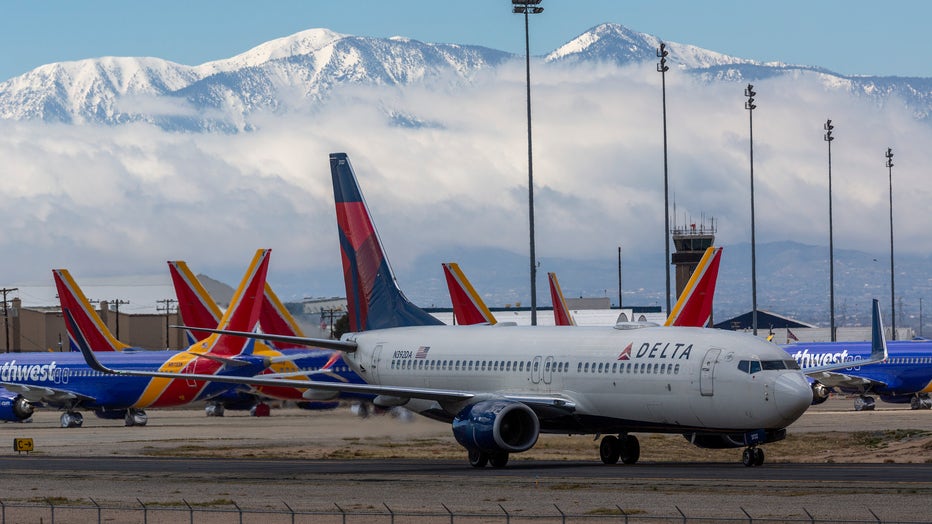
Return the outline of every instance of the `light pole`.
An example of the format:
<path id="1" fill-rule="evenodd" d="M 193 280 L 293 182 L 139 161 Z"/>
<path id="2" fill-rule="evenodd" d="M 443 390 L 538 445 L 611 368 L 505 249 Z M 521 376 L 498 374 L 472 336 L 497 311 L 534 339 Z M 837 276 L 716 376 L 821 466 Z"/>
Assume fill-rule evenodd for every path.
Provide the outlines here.
<path id="1" fill-rule="evenodd" d="M 757 304 L 756 281 L 756 248 L 755 225 L 755 213 L 753 155 L 753 110 L 757 107 L 754 103 L 755 92 L 752 84 L 749 83 L 744 93 L 748 100 L 745 103 L 745 108 L 749 113 L 749 119 L 750 171 L 751 219 L 751 258 L 752 280 L 752 321 L 753 335 L 757 337 L 758 331 Z"/>
<path id="2" fill-rule="evenodd" d="M 622 301 L 622 253 L 621 246 L 618 246 L 618 291 L 619 305 L 619 309 L 621 309 L 623 304 Z"/>
<path id="3" fill-rule="evenodd" d="M 665 261 L 663 265 L 665 274 L 666 286 L 666 311 L 669 316 L 671 308 L 670 257 L 670 241 L 668 175 L 667 125 L 666 120 L 665 73 L 670 69 L 666 64 L 666 58 L 669 53 L 665 48 L 665 43 L 661 42 L 656 54 L 660 60 L 657 66 L 657 71 L 661 73 L 662 83 L 662 105 L 663 127 L 664 183 L 665 219 L 664 239 L 665 249 Z"/>
<path id="4" fill-rule="evenodd" d="M 893 222 L 892 177 L 893 157 L 892 148 L 888 148 L 885 155 L 887 160 L 885 165 L 888 169 L 889 183 L 890 219 L 890 270 L 891 292 L 891 312 L 892 340 L 896 340 L 896 319 L 895 296 L 894 250 L 894 243 Z"/>
<path id="5" fill-rule="evenodd" d="M 533 184 L 532 139 L 531 112 L 530 69 L 529 34 L 529 15 L 542 13 L 544 9 L 538 6 L 542 0 L 512 0 L 513 8 L 513 13 L 524 15 L 525 21 L 526 66 L 527 88 L 527 120 L 528 154 L 529 214 L 530 256 L 531 310 L 531 325 L 537 325 L 536 274 L 537 270 L 535 248 Z"/>
<path id="6" fill-rule="evenodd" d="M 834 139 L 832 135 L 833 126 L 829 118 L 824 125 L 825 134 L 823 139 L 827 142 L 828 150 L 828 183 L 829 205 L 829 238 L 830 260 L 830 338 L 832 342 L 836 342 L 835 312 L 834 297 L 834 268 L 833 245 L 833 222 L 832 199 L 832 182 L 831 159 L 831 144 Z"/>

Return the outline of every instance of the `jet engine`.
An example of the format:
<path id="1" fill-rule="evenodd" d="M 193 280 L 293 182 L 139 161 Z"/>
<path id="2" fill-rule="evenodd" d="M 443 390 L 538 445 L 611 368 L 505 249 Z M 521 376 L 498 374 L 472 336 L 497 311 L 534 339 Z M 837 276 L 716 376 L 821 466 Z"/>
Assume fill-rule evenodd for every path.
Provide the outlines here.
<path id="1" fill-rule="evenodd" d="M 828 399 L 831 392 L 829 388 L 822 384 L 818 382 L 812 382 L 811 387 L 813 396 L 812 401 L 812 405 L 816 405 L 820 404 L 824 402 Z"/>
<path id="2" fill-rule="evenodd" d="M 455 438 L 461 445 L 470 450 L 476 450 L 488 453 L 501 453 L 522 452 L 531 448 L 538 440 L 540 425 L 537 415 L 526 404 L 507 400 L 497 399 L 481 401 L 466 407 L 454 418 L 452 425 Z"/>
<path id="3" fill-rule="evenodd" d="M 6 392 L 0 398 L 0 420 L 18 422 L 23 421 L 30 418 L 34 412 L 35 408 L 30 402 L 20 395 Z"/>
<path id="4" fill-rule="evenodd" d="M 712 433 L 685 433 L 684 437 L 698 447 L 710 449 L 716 449 L 737 448 L 773 442 L 785 439 L 786 435 L 786 429 L 780 429 L 778 430 L 760 430 L 743 433 L 720 434 Z"/>

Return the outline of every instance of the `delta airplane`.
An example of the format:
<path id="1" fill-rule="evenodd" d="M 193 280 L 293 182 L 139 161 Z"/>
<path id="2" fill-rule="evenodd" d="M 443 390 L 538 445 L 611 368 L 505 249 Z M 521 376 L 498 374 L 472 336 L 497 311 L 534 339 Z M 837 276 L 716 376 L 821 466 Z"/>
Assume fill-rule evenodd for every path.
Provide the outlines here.
<path id="1" fill-rule="evenodd" d="M 253 354 L 269 358 L 270 366 L 266 374 L 307 380 L 312 375 L 319 380 L 329 380 L 354 383 L 363 383 L 362 379 L 343 361 L 341 353 L 328 349 L 309 350 L 306 345 L 280 341 L 276 343 L 257 342 Z M 168 265 L 178 301 L 178 311 L 186 333 L 194 340 L 211 334 L 198 328 L 229 329 L 222 324 L 220 308 L 184 261 L 169 261 Z M 340 397 L 360 401 L 370 401 L 373 395 L 341 394 L 336 391 L 319 391 L 314 394 L 308 393 L 306 388 L 260 386 L 249 392 L 238 392 L 238 396 L 233 398 L 219 397 L 206 406 L 208 415 L 221 417 L 225 406 L 234 408 L 244 404 L 251 406 L 259 402 L 256 397 L 296 401 L 298 406 L 305 409 L 332 409 L 338 406 Z M 297 323 L 273 291 L 270 285 L 266 282 L 259 317 L 259 324 L 262 331 L 295 337 L 305 337 Z M 369 406 L 355 405 L 354 412 L 361 415 L 369 415 Z"/>
<path id="2" fill-rule="evenodd" d="M 61 427 L 81 427 L 84 417 L 77 409 L 90 409 L 103 418 L 125 417 L 128 425 L 145 425 L 148 420 L 144 408 L 175 407 L 214 397 L 229 389 L 229 384 L 207 383 L 186 379 L 188 374 L 250 376 L 261 372 L 268 364 L 267 359 L 251 355 L 253 342 L 244 343 L 244 338 L 218 334 L 213 334 L 183 351 L 110 351 L 101 353 L 100 359 L 110 365 L 137 370 L 159 370 L 176 374 L 173 378 L 149 378 L 104 374 L 89 367 L 79 353 L 24 353 L 0 356 L 0 421 L 21 421 L 29 419 L 37 405 L 57 407 L 65 412 L 61 415 Z M 265 282 L 268 265 L 269 250 L 258 250 L 224 318 L 227 325 L 251 331 L 258 321 L 260 291 Z M 73 334 L 81 332 L 75 328 L 81 312 L 66 301 L 61 309 Z M 66 270 L 54 270 L 57 282 L 78 289 Z M 79 348 L 90 350 L 90 341 L 79 336 L 75 340 Z"/>
<path id="3" fill-rule="evenodd" d="M 811 403 L 811 389 L 797 365 L 782 349 L 747 334 L 698 328 L 654 327 L 621 330 L 614 327 L 446 326 L 409 301 L 397 286 L 348 159 L 346 153 L 334 153 L 330 157 L 351 330 L 338 341 L 309 339 L 242 332 L 243 336 L 305 343 L 344 351 L 347 363 L 369 384 L 340 384 L 287 380 L 297 387 L 377 394 L 376 405 L 402 405 L 424 416 L 451 423 L 455 438 L 466 449 L 471 465 L 505 467 L 510 455 L 532 449 L 541 433 L 608 435 L 601 440 L 600 457 L 604 463 L 635 463 L 641 449 L 635 433 L 681 433 L 693 444 L 708 447 L 744 448 L 742 459 L 746 466 L 761 465 L 765 457 L 759 445 L 785 439 L 786 427 L 799 418 Z M 116 369 L 98 362 L 93 352 L 81 349 L 92 368 L 105 373 L 176 378 L 177 374 Z M 197 379 L 261 385 L 280 385 L 287 379 L 201 375 Z"/>
<path id="4" fill-rule="evenodd" d="M 877 395 L 886 403 L 909 403 L 912 409 L 932 409 L 932 341 L 926 340 L 888 341 L 889 354 L 879 362 L 871 362 L 871 342 L 818 342 L 798 343 L 782 346 L 804 369 L 814 366 L 820 366 L 846 364 L 846 368 L 836 371 L 827 371 L 808 373 L 813 389 L 813 404 L 824 402 L 832 391 L 858 395 L 854 402 L 855 411 L 874 410 L 876 400 L 871 394 Z"/>

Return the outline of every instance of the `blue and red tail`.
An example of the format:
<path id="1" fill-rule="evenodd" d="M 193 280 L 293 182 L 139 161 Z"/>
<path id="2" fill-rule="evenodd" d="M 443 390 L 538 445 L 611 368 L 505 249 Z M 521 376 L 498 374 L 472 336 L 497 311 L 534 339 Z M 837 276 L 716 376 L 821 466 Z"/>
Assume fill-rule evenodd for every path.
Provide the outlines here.
<path id="1" fill-rule="evenodd" d="M 56 269 L 52 271 L 63 313 L 67 311 L 72 321 L 65 323 L 71 344 L 71 349 L 77 351 L 80 341 L 84 340 L 92 351 L 121 351 L 129 347 L 115 338 L 66 269 Z"/>
<path id="2" fill-rule="evenodd" d="M 347 297 L 350 331 L 361 331 L 405 326 L 438 325 L 442 323 L 409 301 L 398 287 L 380 242 L 347 155 L 343 153 L 331 153 L 330 162 Z"/>

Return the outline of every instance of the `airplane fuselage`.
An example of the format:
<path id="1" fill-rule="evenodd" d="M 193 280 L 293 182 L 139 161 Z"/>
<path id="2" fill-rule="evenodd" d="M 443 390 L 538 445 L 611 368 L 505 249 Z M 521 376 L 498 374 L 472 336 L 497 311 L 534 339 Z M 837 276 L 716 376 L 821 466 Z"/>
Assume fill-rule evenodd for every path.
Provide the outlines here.
<path id="1" fill-rule="evenodd" d="M 21 353 L 5 355 L 0 361 L 0 387 L 19 394 L 30 400 L 43 393 L 47 399 L 50 393 L 41 390 L 46 388 L 57 391 L 55 402 L 45 402 L 56 406 L 115 409 L 181 406 L 197 400 L 208 399 L 229 389 L 229 384 L 177 379 L 123 376 L 101 373 L 90 368 L 80 353 L 68 352 L 64 353 Z M 258 374 L 267 363 L 263 358 L 241 356 L 236 358 L 247 365 L 222 369 L 223 364 L 185 352 L 169 351 L 127 351 L 123 352 L 100 352 L 99 357 L 101 362 L 128 370 L 151 371 L 159 370 L 187 373 L 225 374 L 243 376 Z M 29 388 L 34 388 L 36 395 L 30 394 Z M 68 398 L 71 393 L 76 397 Z"/>
<path id="2" fill-rule="evenodd" d="M 497 326 L 430 326 L 367 331 L 345 337 L 358 343 L 358 351 L 348 354 L 345 360 L 369 383 L 416 388 L 489 392 L 489 397 L 546 397 L 564 401 L 572 410 L 555 409 L 552 417 L 540 416 L 541 431 L 572 433 L 626 432 L 630 431 L 673 432 L 698 431 L 727 432 L 785 428 L 803 413 L 812 400 L 808 384 L 792 360 L 776 346 L 746 335 L 694 328 L 648 328 L 625 330 L 596 327 L 581 328 Z M 459 403 L 412 399 L 406 406 L 430 417 L 451 420 L 462 407 Z M 740 362 L 768 362 L 768 368 L 754 373 L 741 369 Z"/>

